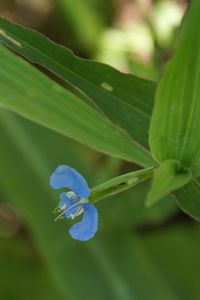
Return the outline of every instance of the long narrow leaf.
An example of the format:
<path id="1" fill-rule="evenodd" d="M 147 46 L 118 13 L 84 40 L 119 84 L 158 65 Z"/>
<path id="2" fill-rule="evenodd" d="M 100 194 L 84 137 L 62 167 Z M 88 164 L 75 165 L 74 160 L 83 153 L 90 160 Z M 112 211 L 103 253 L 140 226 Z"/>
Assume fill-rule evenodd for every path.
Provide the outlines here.
<path id="1" fill-rule="evenodd" d="M 191 168 L 194 164 L 198 163 L 200 156 L 200 117 L 200 75 L 200 30 L 199 21 L 200 1 L 193 0 L 185 18 L 183 24 L 178 47 L 176 52 L 169 64 L 159 84 L 156 94 L 155 106 L 152 118 L 150 133 L 150 139 L 151 149 L 154 156 L 159 163 L 169 159 L 173 159 L 179 161 L 182 166 Z"/>
<path id="2" fill-rule="evenodd" d="M 52 42 L 42 35 L 36 32 L 13 23 L 3 18 L 0 18 L 0 41 L 12 49 L 32 62 L 42 65 L 53 72 L 57 75 L 85 93 L 94 103 L 102 109 L 102 110 L 112 121 L 128 131 L 135 141 L 148 148 L 148 132 L 155 90 L 155 83 L 137 77 L 129 74 L 124 74 L 107 65 L 78 58 L 69 50 L 59 45 Z"/>
<path id="3" fill-rule="evenodd" d="M 143 165 L 151 166 L 153 162 L 149 154 L 131 140 L 124 132 L 112 125 L 112 123 L 75 96 L 48 78 L 29 64 L 13 54 L 2 46 L 0 46 L 0 105 L 36 122 L 48 127 L 85 144 L 105 153 L 119 157 Z"/>

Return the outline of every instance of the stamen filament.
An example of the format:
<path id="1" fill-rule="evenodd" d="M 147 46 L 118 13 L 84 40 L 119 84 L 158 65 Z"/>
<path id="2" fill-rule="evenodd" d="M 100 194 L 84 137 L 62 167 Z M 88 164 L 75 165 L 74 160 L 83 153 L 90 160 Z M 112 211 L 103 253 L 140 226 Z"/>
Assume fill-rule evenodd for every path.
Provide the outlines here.
<path id="1" fill-rule="evenodd" d="M 65 209 L 56 217 L 55 222 L 60 219 L 60 217 L 66 213 L 68 211 L 73 208 L 77 206 L 80 206 L 82 204 L 79 202 L 77 203 L 75 203 L 75 204 L 71 206 L 66 209 Z M 71 218 L 73 218 L 71 217 L 75 215 L 74 214 L 70 214 Z"/>

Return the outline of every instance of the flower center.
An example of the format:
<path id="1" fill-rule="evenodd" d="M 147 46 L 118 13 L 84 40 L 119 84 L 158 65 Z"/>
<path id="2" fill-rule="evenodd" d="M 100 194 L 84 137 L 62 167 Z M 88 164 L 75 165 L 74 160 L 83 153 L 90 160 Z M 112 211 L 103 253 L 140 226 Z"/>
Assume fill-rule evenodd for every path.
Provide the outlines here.
<path id="1" fill-rule="evenodd" d="M 56 217 L 55 221 L 56 221 L 62 218 L 64 214 L 67 217 L 73 219 L 78 216 L 82 214 L 83 213 L 83 209 L 82 204 L 88 202 L 88 199 L 86 198 L 81 198 L 74 193 L 73 191 L 70 191 L 66 193 L 69 198 L 73 200 L 74 204 L 73 204 L 69 206 L 68 207 L 67 203 L 63 205 L 60 209 L 61 209 L 61 213 Z"/>

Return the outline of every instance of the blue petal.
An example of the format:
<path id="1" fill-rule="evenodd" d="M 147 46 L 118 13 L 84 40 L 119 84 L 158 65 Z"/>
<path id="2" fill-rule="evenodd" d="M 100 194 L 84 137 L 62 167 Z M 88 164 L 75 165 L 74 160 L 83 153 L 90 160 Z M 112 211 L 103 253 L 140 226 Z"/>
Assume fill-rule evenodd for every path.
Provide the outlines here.
<path id="1" fill-rule="evenodd" d="M 98 223 L 98 213 L 96 208 L 93 204 L 89 203 L 84 203 L 82 204 L 84 211 L 84 215 L 82 219 L 79 223 L 74 224 L 70 229 L 69 232 L 72 237 L 73 238 L 77 240 L 84 241 L 86 241 L 92 238 L 96 232 L 97 231 Z"/>
<path id="2" fill-rule="evenodd" d="M 68 166 L 64 165 L 59 165 L 52 174 L 50 178 L 50 184 L 52 188 L 57 189 L 64 188 L 68 188 L 74 191 L 79 197 L 83 197 L 85 198 L 89 197 L 90 193 L 90 189 L 88 187 L 86 180 L 74 169 Z"/>

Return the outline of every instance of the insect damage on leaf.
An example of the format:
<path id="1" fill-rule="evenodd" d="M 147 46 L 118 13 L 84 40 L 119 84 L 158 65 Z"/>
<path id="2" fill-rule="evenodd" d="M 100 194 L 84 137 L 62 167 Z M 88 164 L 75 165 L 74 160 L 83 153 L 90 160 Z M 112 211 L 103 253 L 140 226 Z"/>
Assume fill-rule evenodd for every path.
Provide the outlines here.
<path id="1" fill-rule="evenodd" d="M 106 82 L 102 82 L 101 85 L 102 88 L 110 92 L 112 92 L 113 91 L 113 87 L 109 84 Z"/>

